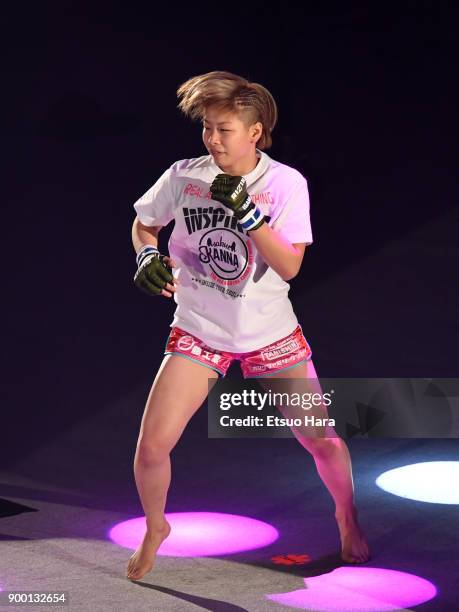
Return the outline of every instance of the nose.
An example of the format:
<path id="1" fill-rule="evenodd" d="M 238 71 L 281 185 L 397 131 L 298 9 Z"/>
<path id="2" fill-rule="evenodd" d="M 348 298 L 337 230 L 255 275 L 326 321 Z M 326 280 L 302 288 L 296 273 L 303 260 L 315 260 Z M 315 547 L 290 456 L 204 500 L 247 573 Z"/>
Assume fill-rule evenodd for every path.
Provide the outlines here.
<path id="1" fill-rule="evenodd" d="M 208 135 L 208 141 L 210 146 L 212 146 L 216 144 L 218 144 L 218 131 L 215 131 L 209 130 Z"/>

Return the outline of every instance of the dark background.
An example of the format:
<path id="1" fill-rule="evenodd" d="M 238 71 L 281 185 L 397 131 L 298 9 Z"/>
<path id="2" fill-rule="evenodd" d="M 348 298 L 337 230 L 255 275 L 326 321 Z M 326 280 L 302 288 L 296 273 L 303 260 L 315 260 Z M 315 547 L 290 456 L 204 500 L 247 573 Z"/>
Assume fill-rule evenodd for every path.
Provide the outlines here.
<path id="1" fill-rule="evenodd" d="M 291 299 L 310 344 L 319 376 L 457 376 L 458 249 L 457 244 L 457 48 L 458 12 L 452 3 L 430 2 L 271 3 L 211 4 L 152 6 L 64 1 L 10 6 L 4 16 L 5 70 L 3 74 L 5 175 L 7 188 L 3 202 L 4 290 L 4 414 L 3 467 L 141 384 L 147 389 L 159 365 L 175 304 L 163 298 L 148 298 L 132 285 L 135 264 L 130 235 L 134 202 L 174 160 L 205 155 L 199 124 L 192 124 L 177 111 L 176 88 L 189 77 L 213 70 L 228 70 L 265 85 L 278 101 L 279 119 L 268 155 L 300 170 L 309 182 L 314 243 L 307 251 L 300 275 L 292 281 Z M 160 247 L 164 253 L 172 225 L 160 235 Z M 139 421 L 143 406 L 135 406 L 132 417 Z"/>

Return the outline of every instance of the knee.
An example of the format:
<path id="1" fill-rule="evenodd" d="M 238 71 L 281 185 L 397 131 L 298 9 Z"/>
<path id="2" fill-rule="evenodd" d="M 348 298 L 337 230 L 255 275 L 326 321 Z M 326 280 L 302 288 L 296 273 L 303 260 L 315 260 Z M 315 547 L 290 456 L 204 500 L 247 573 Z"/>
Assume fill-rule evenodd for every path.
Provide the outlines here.
<path id="1" fill-rule="evenodd" d="M 169 455 L 170 451 L 169 446 L 159 441 L 153 440 L 145 440 L 141 439 L 137 446 L 135 458 L 135 463 L 140 464 L 145 467 L 157 465 L 163 463 Z"/>
<path id="2" fill-rule="evenodd" d="M 339 448 L 340 444 L 340 438 L 305 438 L 303 444 L 308 451 L 317 459 L 323 459 L 327 458 L 335 452 Z"/>

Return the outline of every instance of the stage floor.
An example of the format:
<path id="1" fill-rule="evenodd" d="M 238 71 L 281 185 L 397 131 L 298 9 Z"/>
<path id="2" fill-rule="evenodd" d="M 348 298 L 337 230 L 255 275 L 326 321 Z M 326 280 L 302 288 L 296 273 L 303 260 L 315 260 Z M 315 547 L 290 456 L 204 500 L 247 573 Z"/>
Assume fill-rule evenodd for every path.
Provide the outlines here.
<path id="1" fill-rule="evenodd" d="M 172 480 L 166 512 L 172 517 L 177 513 L 201 512 L 236 515 L 260 520 L 278 530 L 278 537 L 268 545 L 215 556 L 158 556 L 154 570 L 135 584 L 124 577 L 125 566 L 132 551 L 109 540 L 108 531 L 121 522 L 143 515 L 133 480 L 132 461 L 145 394 L 143 386 L 58 435 L 53 442 L 36 448 L 0 475 L 2 498 L 0 502 L 0 587 L 5 591 L 65 591 L 69 597 L 69 610 L 152 610 L 271 611 L 284 609 L 331 610 L 456 610 L 459 569 L 459 534 L 457 505 L 418 502 L 385 492 L 374 481 L 383 472 L 399 466 L 428 461 L 459 460 L 457 440 L 348 440 L 352 458 L 359 516 L 370 543 L 372 559 L 358 568 L 340 562 L 338 532 L 334 521 L 332 501 L 317 474 L 312 458 L 294 439 L 220 440 L 207 438 L 206 405 L 193 418 L 172 455 Z M 405 607 L 389 605 L 403 589 L 419 594 L 418 578 L 437 587 L 437 594 L 425 603 Z M 203 530 L 200 539 L 212 541 L 216 536 Z"/>

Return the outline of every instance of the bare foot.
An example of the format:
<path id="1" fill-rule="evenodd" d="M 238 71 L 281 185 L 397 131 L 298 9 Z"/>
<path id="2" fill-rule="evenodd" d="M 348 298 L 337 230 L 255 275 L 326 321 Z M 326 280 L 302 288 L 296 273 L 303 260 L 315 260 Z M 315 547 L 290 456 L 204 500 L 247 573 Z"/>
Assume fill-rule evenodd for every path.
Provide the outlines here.
<path id="1" fill-rule="evenodd" d="M 370 559 L 370 553 L 367 541 L 359 525 L 357 517 L 357 513 L 355 505 L 350 512 L 335 513 L 335 517 L 337 521 L 340 534 L 342 549 L 341 557 L 345 562 L 355 564 L 364 563 Z"/>
<path id="2" fill-rule="evenodd" d="M 146 532 L 142 543 L 130 558 L 127 566 L 126 575 L 129 580 L 139 580 L 152 569 L 155 561 L 157 551 L 164 539 L 169 536 L 171 529 L 169 524 L 165 519 L 163 529 Z"/>

